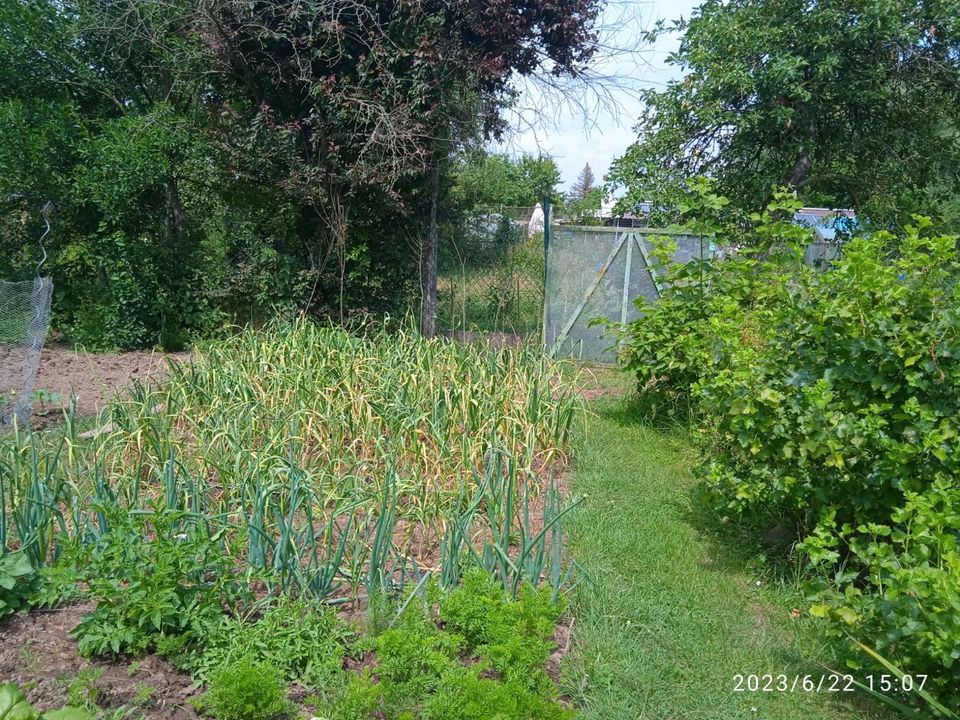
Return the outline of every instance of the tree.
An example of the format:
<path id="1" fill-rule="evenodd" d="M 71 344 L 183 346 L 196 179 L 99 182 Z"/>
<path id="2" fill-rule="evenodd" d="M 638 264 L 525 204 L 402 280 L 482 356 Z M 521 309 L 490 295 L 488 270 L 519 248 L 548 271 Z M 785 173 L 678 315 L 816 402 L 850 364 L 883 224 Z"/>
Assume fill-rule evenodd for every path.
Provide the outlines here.
<path id="1" fill-rule="evenodd" d="M 535 157 L 526 153 L 517 158 L 502 154 L 489 153 L 481 148 L 460 154 L 453 160 L 451 200 L 465 211 L 487 206 L 529 207 L 541 202 L 544 197 L 558 198 L 557 186 L 560 181 L 560 172 L 554 160 L 548 156 Z"/>
<path id="2" fill-rule="evenodd" d="M 68 336 L 93 346 L 150 344 L 174 327 L 194 336 L 227 320 L 244 320 L 277 304 L 341 318 L 351 309 L 397 309 L 416 286 L 435 296 L 436 221 L 450 187 L 448 157 L 504 130 L 502 113 L 514 98 L 513 79 L 544 71 L 563 77 L 581 74 L 596 48 L 594 23 L 601 0 L 483 0 L 368 3 L 357 0 L 166 0 L 40 0 L 4 4 L 0 10 L 0 265 L 12 274 L 29 272 L 33 210 L 52 197 L 62 207 L 49 265 L 57 282 L 56 319 Z"/>
<path id="3" fill-rule="evenodd" d="M 673 25 L 684 36 L 670 63 L 685 70 L 684 78 L 670 82 L 665 90 L 644 92 L 644 110 L 637 127 L 639 138 L 612 167 L 612 180 L 629 191 L 621 207 L 628 211 L 646 199 L 676 207 L 685 180 L 696 175 L 714 176 L 719 191 L 741 209 L 756 212 L 767 203 L 774 185 L 791 184 L 806 203 L 855 208 L 879 223 L 902 222 L 913 211 L 956 195 L 960 186 L 960 4 L 957 0 L 932 0 L 923 3 L 851 2 L 847 0 L 707 0 L 689 19 Z"/>
<path id="4" fill-rule="evenodd" d="M 525 201 L 518 204 L 522 206 L 530 206 L 542 202 L 545 197 L 555 200 L 559 198 L 557 187 L 561 179 L 560 170 L 552 157 L 543 155 L 536 157 L 528 154 L 524 154 L 520 157 L 519 164 L 524 186 L 524 196 L 518 199 Z"/>
<path id="5" fill-rule="evenodd" d="M 175 3 L 144 3 L 138 16 L 124 3 L 20 2 L 3 4 L 0 17 L 0 213 L 4 231 L 19 228 L 19 232 L 3 233 L 5 275 L 32 271 L 39 213 L 44 201 L 53 200 L 59 209 L 47 245 L 51 256 L 45 270 L 53 274 L 57 290 L 54 309 L 57 325 L 69 338 L 94 347 L 182 344 L 181 333 L 207 331 L 223 320 L 209 307 L 202 264 L 214 251 L 203 243 L 212 218 L 217 216 L 216 195 L 208 191 L 222 178 L 212 161 L 215 151 L 191 122 L 196 100 L 183 92 L 178 64 L 158 38 L 175 37 L 183 30 L 184 8 Z"/>
<path id="6" fill-rule="evenodd" d="M 597 187 L 589 191 L 585 197 L 581 198 L 570 196 L 559 211 L 566 220 L 581 225 L 597 225 L 601 223 L 601 216 L 602 206 L 605 195 L 603 187 Z"/>
<path id="7" fill-rule="evenodd" d="M 570 195 L 573 200 L 585 200 L 591 193 L 594 189 L 594 174 L 588 162 L 581 171 L 576 181 L 571 188 Z"/>

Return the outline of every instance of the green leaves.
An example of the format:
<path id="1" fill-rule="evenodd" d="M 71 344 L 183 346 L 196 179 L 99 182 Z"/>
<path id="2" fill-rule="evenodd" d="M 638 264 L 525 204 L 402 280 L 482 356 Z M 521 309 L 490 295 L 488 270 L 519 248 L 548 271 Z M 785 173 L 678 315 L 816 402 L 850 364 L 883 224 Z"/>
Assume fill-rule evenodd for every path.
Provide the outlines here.
<path id="1" fill-rule="evenodd" d="M 451 196 L 459 208 L 466 211 L 485 206 L 496 207 L 531 207 L 541 202 L 544 196 L 557 197 L 556 187 L 560 181 L 560 172 L 554 160 L 548 156 L 535 157 L 523 154 L 518 160 L 505 155 L 493 154 L 481 149 L 466 153 L 454 160 Z"/>
<path id="2" fill-rule="evenodd" d="M 37 586 L 37 578 L 33 567 L 25 552 L 0 553 L 0 619 L 15 612 L 27 610 L 30 606 L 30 598 Z"/>
<path id="3" fill-rule="evenodd" d="M 108 509 L 111 515 L 112 528 L 100 547 L 94 550 L 87 561 L 87 581 L 98 604 L 71 632 L 82 655 L 117 655 L 122 652 L 136 655 L 159 648 L 167 648 L 180 654 L 207 635 L 210 630 L 221 622 L 224 608 L 236 607 L 249 596 L 231 561 L 217 540 L 207 535 L 204 527 L 179 512 L 157 512 L 126 515 L 122 509 Z"/>
<path id="4" fill-rule="evenodd" d="M 9 683 L 0 684 L 0 720 L 94 720 L 89 712 L 81 708 L 75 707 L 68 707 L 52 710 L 42 714 L 27 702 L 26 698 L 16 685 Z"/>
<path id="5" fill-rule="evenodd" d="M 346 647 L 353 634 L 341 621 L 333 609 L 308 601 L 281 597 L 272 603 L 256 622 L 231 618 L 211 626 L 202 643 L 202 655 L 188 659 L 187 664 L 194 676 L 205 680 L 214 676 L 223 668 L 245 659 L 265 664 L 277 671 L 284 681 L 299 683 L 304 686 L 321 688 L 330 685 L 338 676 L 344 660 Z"/>
<path id="6" fill-rule="evenodd" d="M 765 518 L 789 518 L 800 530 L 798 549 L 808 561 L 810 612 L 870 642 L 912 672 L 927 672 L 944 698 L 956 703 L 960 652 L 960 562 L 956 532 L 960 524 L 960 310 L 958 238 L 933 234 L 929 220 L 918 218 L 899 236 L 887 232 L 851 239 L 828 270 L 817 273 L 800 265 L 791 247 L 802 238 L 778 216 L 794 201 L 781 195 L 765 213 L 756 214 L 750 245 L 767 250 L 714 263 L 707 283 L 675 285 L 625 333 L 627 366 L 637 374 L 641 393 L 657 405 L 682 397 L 701 430 L 704 478 L 722 512 L 736 511 L 744 521 L 762 524 Z M 697 212 L 710 214 L 703 202 Z"/>
<path id="7" fill-rule="evenodd" d="M 285 690 L 281 675 L 268 665 L 244 658 L 223 668 L 212 677 L 209 690 L 197 700 L 196 705 L 201 713 L 219 720 L 274 720 L 291 716 L 296 708 L 285 696 Z"/>
<path id="8" fill-rule="evenodd" d="M 335 700 L 318 702 L 320 716 L 346 720 L 381 716 L 395 718 L 421 717 L 427 720 L 480 720 L 493 717 L 508 720 L 535 718 L 563 720 L 572 716 L 557 700 L 557 689 L 543 669 L 553 648 L 552 634 L 563 607 L 551 600 L 549 591 L 526 589 L 515 599 L 480 570 L 467 572 L 462 585 L 439 596 L 438 608 L 434 606 L 435 587 L 428 586 L 423 603 L 413 602 L 402 608 L 390 628 L 370 639 L 369 647 L 375 654 L 376 683 L 368 668 L 364 674 L 352 675 L 342 687 L 326 686 Z"/>
<path id="9" fill-rule="evenodd" d="M 960 157 L 955 131 L 960 124 L 960 33 L 953 20 L 960 10 L 956 0 L 939 0 L 924 4 L 862 3 L 853 6 L 840 0 L 811 3 L 786 3 L 764 0 L 706 1 L 687 20 L 655 33 L 682 32 L 679 49 L 668 61 L 682 71 L 663 90 L 647 90 L 637 128 L 638 139 L 611 168 L 612 180 L 627 191 L 621 207 L 631 210 L 644 201 L 669 209 L 676 208 L 687 179 L 710 174 L 738 210 L 749 214 L 767 203 L 772 185 L 793 184 L 807 204 L 857 208 L 880 227 L 908 222 L 912 209 L 934 208 L 945 222 L 956 215 L 960 186 L 954 169 Z"/>
<path id="10" fill-rule="evenodd" d="M 0 720 L 39 720 L 41 714 L 29 704 L 21 691 L 14 685 L 10 683 L 0 684 Z"/>
<path id="11" fill-rule="evenodd" d="M 305 0 L 290 15 L 288 6 L 217 0 L 203 6 L 182 0 L 160 3 L 136 0 L 126 4 L 39 0 L 0 7 L 0 274 L 30 276 L 39 257 L 35 241 L 44 227 L 36 211 L 49 199 L 58 207 L 46 270 L 55 278 L 54 325 L 70 341 L 94 350 L 159 346 L 177 350 L 232 323 L 259 325 L 282 309 L 343 318 L 345 311 L 402 314 L 419 283 L 419 262 L 406 245 L 427 224 L 423 177 L 429 165 L 443 166 L 441 210 L 484 202 L 531 205 L 555 189 L 560 174 L 551 159 L 494 157 L 457 170 L 450 190 L 444 158 L 504 130 L 503 112 L 515 99 L 514 78 L 544 69 L 558 75 L 580 75 L 598 46 L 592 26 L 603 4 L 597 0 L 509 3 L 416 5 L 359 3 L 340 9 L 323 0 Z"/>

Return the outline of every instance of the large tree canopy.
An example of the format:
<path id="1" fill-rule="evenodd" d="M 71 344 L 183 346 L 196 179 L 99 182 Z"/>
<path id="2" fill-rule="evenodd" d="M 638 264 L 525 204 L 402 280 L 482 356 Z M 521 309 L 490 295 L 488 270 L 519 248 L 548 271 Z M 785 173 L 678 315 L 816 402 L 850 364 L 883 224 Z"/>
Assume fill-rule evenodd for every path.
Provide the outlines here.
<path id="1" fill-rule="evenodd" d="M 131 346 L 180 340 L 223 323 L 263 315 L 276 304 L 343 316 L 345 308 L 396 309 L 418 281 L 419 243 L 438 198 L 451 184 L 439 181 L 451 153 L 502 131 L 502 111 L 513 100 L 512 77 L 544 72 L 576 77 L 591 58 L 597 43 L 593 29 L 601 0 L 401 0 L 395 3 L 348 0 L 10 0 L 0 8 L 0 276 L 29 275 L 35 262 L 40 206 L 52 199 L 60 208 L 48 247 L 56 287 L 55 322 L 71 339 L 97 346 Z"/>
<path id="2" fill-rule="evenodd" d="M 807 203 L 857 208 L 878 222 L 903 221 L 917 207 L 926 209 L 956 195 L 960 181 L 960 3 L 956 0 L 708 0 L 687 20 L 676 23 L 673 29 L 684 32 L 680 46 L 669 62 L 686 70 L 682 79 L 670 82 L 665 90 L 645 92 L 645 110 L 638 124 L 639 139 L 613 167 L 613 182 L 628 188 L 627 206 L 651 199 L 671 204 L 686 178 L 703 174 L 715 177 L 720 191 L 741 208 L 755 210 L 764 206 L 774 185 L 793 185 Z"/>

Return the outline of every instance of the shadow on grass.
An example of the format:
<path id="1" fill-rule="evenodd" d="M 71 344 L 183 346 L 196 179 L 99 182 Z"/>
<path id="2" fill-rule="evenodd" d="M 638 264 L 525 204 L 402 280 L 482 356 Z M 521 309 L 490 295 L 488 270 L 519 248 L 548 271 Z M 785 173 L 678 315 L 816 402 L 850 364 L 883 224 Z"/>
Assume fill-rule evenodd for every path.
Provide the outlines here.
<path id="1" fill-rule="evenodd" d="M 697 431 L 687 413 L 664 413 L 661 406 L 651 413 L 651 405 L 635 397 L 625 398 L 606 398 L 593 403 L 593 410 L 601 417 L 621 427 L 636 427 L 655 434 L 678 452 L 678 461 L 688 467 L 693 479 L 671 502 L 685 522 L 711 543 L 711 549 L 724 559 L 725 569 L 753 569 L 758 562 L 766 568 L 771 577 L 781 581 L 791 578 L 795 581 L 797 575 L 794 545 L 802 536 L 798 519 L 777 511 L 739 518 L 734 510 L 723 507 L 724 500 L 716 495 L 697 475 L 700 457 L 695 444 Z"/>
<path id="2" fill-rule="evenodd" d="M 598 399 L 592 403 L 594 412 L 621 427 L 639 427 L 649 431 L 654 431 L 674 441 L 689 445 L 692 433 L 689 414 L 678 407 L 672 410 L 662 405 L 654 405 L 635 393 L 625 396 L 609 396 Z"/>

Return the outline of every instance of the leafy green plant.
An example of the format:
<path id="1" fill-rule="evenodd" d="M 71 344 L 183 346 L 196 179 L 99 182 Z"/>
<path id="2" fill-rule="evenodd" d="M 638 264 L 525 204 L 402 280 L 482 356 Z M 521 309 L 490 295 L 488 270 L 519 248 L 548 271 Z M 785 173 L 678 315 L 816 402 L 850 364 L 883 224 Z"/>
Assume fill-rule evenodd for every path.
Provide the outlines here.
<path id="1" fill-rule="evenodd" d="M 712 185 L 704 179 L 688 183 L 689 194 L 681 207 L 684 223 L 675 230 L 698 237 L 702 243 L 713 243 L 729 255 L 720 262 L 707 257 L 685 263 L 673 262 L 675 246 L 666 238 L 654 238 L 653 258 L 662 289 L 657 301 L 636 300 L 642 316 L 618 330 L 622 340 L 620 358 L 622 367 L 637 376 L 639 396 L 649 411 L 684 416 L 695 410 L 697 383 L 714 368 L 749 367 L 753 355 L 766 346 L 774 320 L 771 315 L 772 303 L 781 296 L 788 281 L 805 271 L 799 260 L 799 246 L 810 233 L 783 220 L 799 208 L 799 203 L 788 192 L 778 191 L 768 209 L 754 217 L 755 226 L 751 244 L 733 251 L 731 246 L 743 230 L 726 226 L 717 216 L 727 201 L 713 193 Z"/>
<path id="2" fill-rule="evenodd" d="M 14 685 L 10 683 L 6 683 L 0 686 L 0 717 L 3 720 L 35 720 L 40 714 L 29 704 L 21 691 Z"/>
<path id="3" fill-rule="evenodd" d="M 422 698 L 436 690 L 443 676 L 457 666 L 457 652 L 463 647 L 463 638 L 455 633 L 440 631 L 418 609 L 405 614 L 402 622 L 378 636 L 375 641 L 378 674 L 381 682 L 380 689 L 385 701 L 392 706 L 412 707 Z"/>
<path id="4" fill-rule="evenodd" d="M 331 720 L 365 720 L 374 717 L 384 709 L 384 703 L 382 695 L 383 689 L 378 682 L 374 681 L 370 668 L 368 668 L 361 673 L 350 674 L 334 705 L 330 705 L 328 698 L 318 695 L 313 695 L 306 698 L 304 703 L 316 709 Z"/>
<path id="5" fill-rule="evenodd" d="M 184 514 L 159 512 L 136 516 L 126 515 L 113 510 L 111 531 L 91 557 L 86 580 L 98 604 L 71 632 L 82 655 L 131 653 L 139 654 L 160 646 L 164 640 L 177 639 L 173 646 L 182 651 L 185 646 L 198 642 L 221 620 L 224 607 L 235 607 L 247 594 L 220 544 L 205 534 L 203 527 L 192 525 Z"/>
<path id="6" fill-rule="evenodd" d="M 105 671 L 102 667 L 87 667 L 79 670 L 77 674 L 70 682 L 67 687 L 67 701 L 70 706 L 84 708 L 94 713 L 98 708 L 99 690 L 96 684 Z"/>
<path id="7" fill-rule="evenodd" d="M 851 239 L 829 269 L 819 272 L 801 266 L 791 248 L 799 237 L 777 213 L 792 208 L 782 197 L 766 214 L 756 216 L 750 253 L 709 265 L 701 281 L 692 271 L 666 294 L 666 302 L 626 329 L 629 365 L 641 382 L 641 391 L 657 401 L 675 390 L 686 394 L 702 442 L 704 479 L 720 513 L 758 524 L 771 519 L 797 529 L 798 549 L 807 560 L 812 614 L 833 620 L 838 633 L 863 638 L 907 671 L 930 675 L 930 689 L 948 705 L 959 702 L 960 592 L 956 541 L 960 431 L 955 409 L 960 403 L 960 326 L 958 322 L 960 259 L 956 238 L 931 234 L 929 221 L 919 218 L 898 237 L 886 232 Z M 691 337 L 667 347 L 667 355 L 656 350 L 656 337 L 683 331 Z M 659 380 L 670 373 L 671 351 L 680 358 L 675 387 Z M 707 308 L 700 321 L 681 327 L 693 315 L 697 294 Z"/>
<path id="8" fill-rule="evenodd" d="M 444 678 L 437 693 L 425 701 L 422 716 L 423 720 L 484 720 L 491 718 L 506 720 L 526 720 L 533 717 L 542 720 L 569 720 L 575 717 L 575 712 L 547 699 L 532 693 L 521 683 L 514 681 L 500 682 L 482 676 L 479 668 L 461 668 Z"/>
<path id="9" fill-rule="evenodd" d="M 922 686 L 926 683 L 919 682 L 915 675 L 909 675 L 875 650 L 855 640 L 855 645 L 872 659 L 876 665 L 889 671 L 890 685 L 894 677 L 898 681 L 901 688 L 908 686 L 909 689 L 897 694 L 902 697 L 893 697 L 888 693 L 881 692 L 873 687 L 857 680 L 854 681 L 857 687 L 875 699 L 902 712 L 907 716 L 919 716 L 925 709 L 929 709 L 935 717 L 947 720 L 960 720 L 960 715 L 944 706 L 928 691 Z M 917 701 L 921 701 L 926 707 L 918 707 Z"/>
<path id="10" fill-rule="evenodd" d="M 33 390 L 31 398 L 32 402 L 40 405 L 40 412 L 46 411 L 46 405 L 58 405 L 62 400 L 62 393 L 56 392 L 52 392 L 42 388 L 37 388 Z"/>
<path id="11" fill-rule="evenodd" d="M 38 584 L 36 573 L 28 557 L 23 552 L 0 553 L 0 618 L 10 614 L 28 609 L 31 605 L 30 599 Z"/>
<path id="12" fill-rule="evenodd" d="M 495 670 L 502 679 L 542 692 L 549 692 L 553 685 L 543 669 L 553 648 L 550 640 L 562 611 L 562 603 L 554 602 L 548 587 L 537 591 L 528 586 L 523 586 L 515 601 L 510 599 L 499 585 L 492 581 L 484 572 L 474 570 L 466 575 L 462 585 L 445 596 L 440 603 L 440 615 L 447 628 L 462 635 L 467 648 L 480 659 L 480 667 Z"/>
<path id="13" fill-rule="evenodd" d="M 153 702 L 153 697 L 156 692 L 156 688 L 150 685 L 141 682 L 137 684 L 136 692 L 130 702 L 136 707 L 145 707 Z"/>
<path id="14" fill-rule="evenodd" d="M 89 554 L 81 552 L 71 552 L 64 555 L 55 563 L 42 567 L 38 574 L 37 586 L 30 600 L 31 604 L 40 607 L 52 608 L 64 603 L 87 596 L 90 592 L 80 583 L 84 578 L 84 573 L 78 567 L 86 567 L 78 561 L 81 557 L 89 559 Z"/>
<path id="15" fill-rule="evenodd" d="M 451 591 L 440 591 L 435 583 L 420 584 L 401 602 L 389 627 L 362 643 L 375 657 L 375 666 L 348 678 L 332 700 L 318 695 L 311 699 L 322 715 L 341 720 L 381 717 L 466 718 L 564 718 L 572 716 L 556 701 L 557 690 L 543 668 L 553 648 L 550 639 L 562 607 L 552 600 L 549 587 L 536 591 L 526 587 L 515 598 L 481 569 L 475 569 L 465 574 L 463 585 Z M 412 599 L 419 592 L 422 602 Z"/>
<path id="16" fill-rule="evenodd" d="M 0 684 L 0 720 L 93 720 L 93 716 L 83 708 L 68 706 L 64 708 L 41 713 L 28 703 L 26 698 L 17 686 L 11 683 Z"/>
<path id="17" fill-rule="evenodd" d="M 778 334 L 752 365 L 701 381 L 703 404 L 729 411 L 714 414 L 707 478 L 724 504 L 739 512 L 763 506 L 793 516 L 809 534 L 800 545 L 817 577 L 810 590 L 815 612 L 831 616 L 843 628 L 869 640 L 910 672 L 928 672 L 934 680 L 930 688 L 957 703 L 955 674 L 960 650 L 960 626 L 955 619 L 960 593 L 955 533 L 958 506 L 955 486 L 960 428 L 953 409 L 960 400 L 960 367 L 954 358 L 960 343 L 956 320 L 958 258 L 955 238 L 928 236 L 922 219 L 899 239 L 888 235 L 852 240 L 831 270 L 792 285 L 778 309 Z"/>
<path id="18" fill-rule="evenodd" d="M 270 720 L 290 716 L 293 712 L 293 705 L 286 699 L 281 674 L 268 665 L 247 659 L 243 659 L 222 668 L 212 675 L 208 691 L 199 697 L 195 704 L 200 712 L 217 720 Z"/>
<path id="19" fill-rule="evenodd" d="M 960 525 L 960 490 L 941 481 L 925 493 L 908 493 L 904 505 L 891 511 L 889 522 L 837 528 L 832 513 L 828 513 L 800 546 L 818 575 L 809 587 L 812 614 L 831 619 L 840 630 L 870 639 L 871 648 L 858 644 L 868 657 L 849 661 L 857 667 L 873 667 L 878 653 L 889 654 L 907 674 L 929 676 L 929 689 L 951 703 L 950 679 L 960 655 L 960 561 L 956 530 Z"/>

